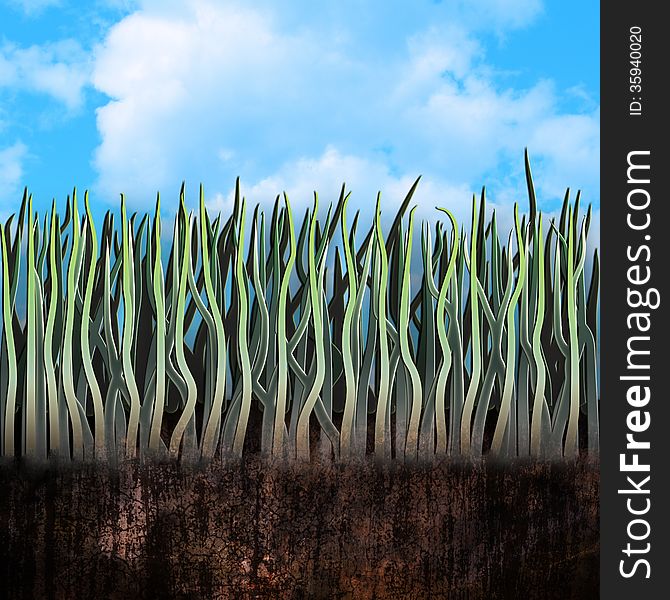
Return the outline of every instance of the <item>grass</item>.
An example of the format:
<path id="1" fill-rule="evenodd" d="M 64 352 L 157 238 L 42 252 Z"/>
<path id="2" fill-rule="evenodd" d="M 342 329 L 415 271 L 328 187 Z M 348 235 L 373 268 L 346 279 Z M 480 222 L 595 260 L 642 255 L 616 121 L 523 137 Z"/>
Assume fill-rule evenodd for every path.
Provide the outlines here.
<path id="1" fill-rule="evenodd" d="M 460 224 L 446 208 L 435 212 L 448 218 L 417 226 L 411 203 L 417 179 L 385 234 L 379 195 L 373 223 L 361 237 L 359 212 L 349 226 L 347 211 L 350 196 L 343 187 L 337 204 L 321 220 L 317 195 L 301 221 L 296 221 L 288 198 L 277 198 L 269 223 L 258 206 L 249 220 L 238 183 L 232 215 L 210 215 L 201 187 L 197 217 L 187 209 L 183 187 L 165 267 L 159 197 L 153 216 L 128 215 L 122 195 L 120 227 L 108 212 L 98 237 L 86 193 L 81 217 L 75 189 L 62 219 L 54 207 L 40 220 L 26 191 L 19 213 L 0 226 L 3 328 L 0 350 L 0 447 L 3 457 L 115 462 L 136 457 L 208 462 L 216 457 L 237 458 L 257 447 L 263 456 L 308 461 L 315 455 L 345 462 L 371 453 L 380 461 L 412 462 L 447 456 L 556 459 L 598 454 L 598 346 L 599 258 L 586 255 L 591 211 L 580 212 L 580 197 L 566 193 L 560 218 L 550 220 L 538 212 L 530 166 L 526 156 L 529 214 L 514 209 L 514 226 L 505 244 L 499 235 L 496 212 L 487 218 L 485 193 L 474 199 L 470 224 Z M 26 293 L 25 314 L 18 314 L 17 292 Z"/>

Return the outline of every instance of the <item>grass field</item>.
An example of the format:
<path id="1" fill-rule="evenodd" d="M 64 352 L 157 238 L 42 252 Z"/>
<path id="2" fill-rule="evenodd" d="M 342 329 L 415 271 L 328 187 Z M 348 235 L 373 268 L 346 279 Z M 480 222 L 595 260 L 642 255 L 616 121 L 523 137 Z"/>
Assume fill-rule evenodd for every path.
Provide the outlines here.
<path id="1" fill-rule="evenodd" d="M 344 186 L 336 205 L 320 209 L 318 200 L 297 220 L 287 197 L 277 198 L 272 213 L 248 209 L 238 187 L 232 215 L 210 215 L 201 192 L 197 216 L 188 210 L 183 188 L 171 236 L 162 231 L 160 199 L 153 215 L 129 215 L 122 197 L 120 223 L 110 211 L 98 232 L 85 193 L 82 213 L 76 190 L 69 199 L 66 212 L 38 215 L 27 192 L 18 215 L 0 226 L 3 331 L 0 352 L 0 528 L 3 589 L 9 597 L 214 598 L 595 598 L 598 593 L 599 520 L 598 423 L 599 258 L 587 243 L 592 214 L 567 192 L 560 214 L 551 219 L 539 212 L 527 158 L 528 214 L 515 207 L 513 231 L 498 232 L 499 215 L 487 209 L 485 192 L 473 200 L 471 221 L 460 224 L 449 210 L 439 206 L 431 223 L 418 223 L 412 200 L 417 180 L 393 219 L 383 216 L 379 197 L 372 223 L 351 212 Z"/>
<path id="2" fill-rule="evenodd" d="M 122 460 L 136 457 L 171 458 L 190 462 L 239 457 L 251 447 L 276 458 L 307 460 L 315 453 L 341 461 L 372 454 L 379 460 L 413 461 L 445 456 L 567 458 L 598 453 L 598 335 L 599 267 L 597 250 L 589 257 L 587 240 L 592 214 L 567 192 L 560 216 L 550 219 L 538 212 L 529 164 L 526 158 L 529 212 L 523 216 L 515 204 L 513 231 L 500 233 L 497 214 L 487 212 L 485 192 L 472 200 L 472 221 L 459 224 L 449 210 L 438 207 L 433 224 L 417 222 L 412 202 L 416 181 L 392 222 L 382 221 L 380 198 L 371 224 L 350 213 L 346 188 L 324 218 L 315 193 L 313 208 L 296 221 L 288 197 L 277 198 L 272 215 L 248 208 L 238 186 L 232 215 L 210 215 L 201 189 L 197 217 L 188 210 L 183 187 L 170 241 L 162 229 L 160 198 L 153 215 L 128 215 L 122 196 L 120 223 L 110 211 L 98 231 L 85 193 L 82 208 L 76 190 L 68 200 L 66 213 L 36 214 L 27 191 L 18 215 L 0 226 L 3 328 L 0 355 L 0 449 L 4 457 L 22 456 L 35 460 Z"/>

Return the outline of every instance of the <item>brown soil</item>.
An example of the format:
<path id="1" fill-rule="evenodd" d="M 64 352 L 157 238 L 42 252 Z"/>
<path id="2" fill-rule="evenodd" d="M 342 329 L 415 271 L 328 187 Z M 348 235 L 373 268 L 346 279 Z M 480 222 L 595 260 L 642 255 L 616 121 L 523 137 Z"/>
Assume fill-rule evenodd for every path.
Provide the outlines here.
<path id="1" fill-rule="evenodd" d="M 548 599 L 597 598 L 599 585 L 599 465 L 585 462 L 564 465 L 515 463 L 508 466 L 443 464 L 380 467 L 372 464 L 279 466 L 248 459 L 243 463 L 197 470 L 170 465 L 127 465 L 119 471 L 98 467 L 39 470 L 7 465 L 0 469 L 0 594 L 12 598 L 327 598 L 378 599 L 387 598 Z"/>

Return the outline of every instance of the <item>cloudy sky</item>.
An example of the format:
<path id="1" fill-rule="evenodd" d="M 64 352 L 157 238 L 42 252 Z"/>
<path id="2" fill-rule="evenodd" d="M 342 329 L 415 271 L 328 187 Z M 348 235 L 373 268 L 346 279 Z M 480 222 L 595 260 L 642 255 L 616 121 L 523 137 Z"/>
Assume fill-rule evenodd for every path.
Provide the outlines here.
<path id="1" fill-rule="evenodd" d="M 353 193 L 352 204 L 364 210 L 372 206 L 378 189 L 389 208 L 397 204 L 419 173 L 423 178 L 415 199 L 426 216 L 437 203 L 467 216 L 471 193 L 486 184 L 490 201 L 501 207 L 525 200 L 523 149 L 529 147 L 542 209 L 553 212 L 567 187 L 582 190 L 585 200 L 599 207 L 599 3 L 573 0 L 412 0 L 233 1 L 173 0 L 0 0 L 0 217 L 17 209 L 23 187 L 29 186 L 41 211 L 55 198 L 62 203 L 73 186 L 90 189 L 98 213 L 116 206 L 121 191 L 135 210 L 151 210 L 159 189 L 165 206 L 175 205 L 180 182 L 186 179 L 193 207 L 198 183 L 204 183 L 209 205 L 226 210 L 237 175 L 241 177 L 243 192 L 252 203 L 271 203 L 278 192 L 287 191 L 295 206 L 309 205 L 315 188 L 326 201 L 335 199 L 343 181 Z"/>

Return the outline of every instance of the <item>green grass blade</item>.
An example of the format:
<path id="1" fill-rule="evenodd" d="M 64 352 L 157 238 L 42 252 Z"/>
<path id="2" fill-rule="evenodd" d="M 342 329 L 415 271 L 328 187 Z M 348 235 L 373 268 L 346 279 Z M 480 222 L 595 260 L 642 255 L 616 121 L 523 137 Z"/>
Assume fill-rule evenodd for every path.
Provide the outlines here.
<path id="1" fill-rule="evenodd" d="M 94 411 L 94 424 L 95 432 L 94 436 L 95 454 L 96 459 L 104 458 L 106 446 L 104 421 L 104 410 L 101 390 L 94 370 L 90 348 L 90 314 L 97 257 L 97 236 L 88 201 L 88 192 L 85 192 L 84 200 L 86 213 L 86 226 L 90 237 L 91 247 L 88 272 L 86 276 L 86 284 L 81 322 L 80 339 L 82 362 L 86 378 L 91 394 Z"/>
<path id="2" fill-rule="evenodd" d="M 388 266 L 387 249 L 384 241 L 381 224 L 381 194 L 377 194 L 377 200 L 375 224 L 376 250 L 379 260 L 379 282 L 376 292 L 376 296 L 370 300 L 375 303 L 378 323 L 379 373 L 379 384 L 377 406 L 375 421 L 375 437 L 374 441 L 375 453 L 377 460 L 390 459 L 391 453 L 390 427 L 389 423 L 390 415 L 390 380 L 389 357 L 386 316 L 386 291 L 388 279 Z"/>

